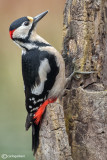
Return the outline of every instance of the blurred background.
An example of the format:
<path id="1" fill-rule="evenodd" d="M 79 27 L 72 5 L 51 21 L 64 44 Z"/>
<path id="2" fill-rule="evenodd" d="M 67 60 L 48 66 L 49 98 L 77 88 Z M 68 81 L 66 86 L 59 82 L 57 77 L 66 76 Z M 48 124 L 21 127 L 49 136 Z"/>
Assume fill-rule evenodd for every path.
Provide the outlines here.
<path id="1" fill-rule="evenodd" d="M 62 34 L 63 16 L 63 12 L 64 8 L 65 0 L 53 0 L 55 1 L 48 0 L 42 1 L 44 0 L 17 0 L 19 1 L 13 0 L 0 0 L 0 160 L 1 158 L 1 154 L 7 154 L 12 155 L 10 154 L 18 155 L 16 154 L 25 155 L 25 160 L 32 160 L 33 158 L 31 148 L 31 128 L 27 133 L 25 130 L 25 121 L 26 117 L 25 100 L 23 87 L 23 83 L 21 69 L 21 49 L 16 46 L 12 41 L 9 36 L 9 27 L 12 22 L 18 18 L 25 16 L 35 16 L 38 14 L 47 10 L 50 12 L 38 23 L 37 30 L 38 34 L 48 41 L 52 45 L 61 53 L 62 41 Z"/>

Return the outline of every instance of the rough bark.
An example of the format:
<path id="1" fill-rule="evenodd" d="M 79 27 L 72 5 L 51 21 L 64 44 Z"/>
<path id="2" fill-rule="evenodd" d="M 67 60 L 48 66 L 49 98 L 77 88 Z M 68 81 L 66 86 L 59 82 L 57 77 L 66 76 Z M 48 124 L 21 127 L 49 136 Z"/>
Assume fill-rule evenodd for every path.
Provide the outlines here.
<path id="1" fill-rule="evenodd" d="M 71 152 L 73 160 L 106 160 L 107 150 L 107 90 L 106 92 L 107 84 L 107 73 L 106 69 L 107 63 L 107 0 L 93 0 L 95 1 L 89 0 L 67 0 L 64 12 L 64 31 L 63 56 L 65 60 L 67 73 L 68 76 L 73 69 L 74 63 L 76 70 L 85 71 L 97 71 L 97 73 L 85 76 L 81 75 L 76 75 L 75 77 L 69 85 L 66 91 L 65 97 L 63 97 L 63 104 L 65 115 L 66 125 L 67 131 L 69 138 L 69 143 L 71 147 Z"/>
<path id="2" fill-rule="evenodd" d="M 52 104 L 47 106 L 46 112 L 44 116 L 43 120 L 41 124 L 40 135 L 40 143 L 39 147 L 35 156 L 36 160 L 72 160 L 71 155 L 71 147 L 69 145 L 67 132 L 66 134 L 66 130 L 64 117 L 64 113 L 63 108 L 59 102 L 58 100 L 56 103 Z"/>
<path id="3" fill-rule="evenodd" d="M 107 90 L 106 92 L 107 84 L 107 70 L 106 72 L 107 61 L 107 4 L 106 0 L 67 0 L 65 5 L 64 16 L 64 27 L 63 34 L 64 32 L 63 49 L 63 56 L 65 61 L 66 67 L 66 76 L 70 75 L 74 68 L 81 71 L 97 71 L 94 74 L 86 75 L 77 74 L 67 87 L 65 94 L 60 102 L 59 100 L 55 103 L 47 106 L 47 109 L 43 120 L 41 124 L 40 137 L 40 143 L 39 147 L 35 156 L 37 160 L 102 160 L 106 160 L 107 150 Z"/>

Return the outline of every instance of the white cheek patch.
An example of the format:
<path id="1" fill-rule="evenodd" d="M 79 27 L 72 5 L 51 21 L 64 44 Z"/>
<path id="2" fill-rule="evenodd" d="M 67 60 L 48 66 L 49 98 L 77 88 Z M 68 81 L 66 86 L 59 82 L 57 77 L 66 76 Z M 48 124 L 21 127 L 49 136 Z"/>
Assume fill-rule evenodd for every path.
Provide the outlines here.
<path id="1" fill-rule="evenodd" d="M 13 32 L 13 36 L 11 37 L 16 38 L 20 38 L 25 39 L 28 35 L 29 31 L 31 28 L 32 24 L 28 25 L 30 26 L 25 26 L 23 25 L 19 27 Z"/>

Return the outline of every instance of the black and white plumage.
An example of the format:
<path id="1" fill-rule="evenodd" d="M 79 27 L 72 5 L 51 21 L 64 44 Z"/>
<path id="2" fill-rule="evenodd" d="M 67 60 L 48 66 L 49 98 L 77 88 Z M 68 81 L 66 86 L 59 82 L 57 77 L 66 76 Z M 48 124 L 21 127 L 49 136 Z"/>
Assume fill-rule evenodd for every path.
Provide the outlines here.
<path id="1" fill-rule="evenodd" d="M 22 49 L 22 70 L 23 78 L 25 89 L 26 104 L 26 108 L 28 113 L 26 121 L 26 129 L 27 131 L 32 124 L 32 148 L 34 152 L 35 153 L 39 143 L 39 135 L 40 121 L 45 110 L 46 105 L 55 101 L 61 93 L 63 91 L 65 84 L 66 80 L 65 79 L 65 65 L 62 57 L 54 47 L 53 47 L 36 33 L 36 28 L 37 22 L 45 16 L 48 12 L 46 11 L 35 17 L 34 18 L 30 17 L 23 17 L 17 20 L 12 23 L 9 30 L 10 32 L 10 36 L 14 42 L 19 45 Z"/>

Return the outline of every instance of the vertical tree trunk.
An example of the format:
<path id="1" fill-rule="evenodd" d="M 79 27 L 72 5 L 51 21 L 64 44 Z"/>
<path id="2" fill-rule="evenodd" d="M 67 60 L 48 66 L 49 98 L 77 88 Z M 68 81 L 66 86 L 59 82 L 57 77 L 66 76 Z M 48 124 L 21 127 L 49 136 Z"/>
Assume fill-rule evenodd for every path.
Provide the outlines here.
<path id="1" fill-rule="evenodd" d="M 59 100 L 55 103 L 47 106 L 47 109 L 43 120 L 41 125 L 40 136 L 40 143 L 39 147 L 35 156 L 36 160 L 101 160 L 106 160 L 107 150 L 107 110 L 107 90 L 106 92 L 107 84 L 107 73 L 106 69 L 107 63 L 107 4 L 106 0 L 67 0 L 65 5 L 64 16 L 64 29 L 63 31 L 64 35 L 63 46 L 63 56 L 65 61 L 66 67 L 66 71 L 67 76 L 73 71 L 74 65 L 76 70 L 85 71 L 96 71 L 96 73 L 88 75 L 80 75 L 82 74 L 75 75 L 74 79 L 71 81 L 66 90 L 65 94 L 60 102 Z"/>
<path id="2" fill-rule="evenodd" d="M 68 137 L 67 132 L 66 134 L 66 129 L 65 125 L 64 116 L 63 105 L 62 107 L 58 100 L 56 103 L 52 104 L 47 106 L 46 112 L 44 116 L 43 120 L 41 124 L 40 135 L 40 143 L 39 147 L 35 156 L 36 160 L 72 160 L 71 155 L 71 147 L 69 146 Z"/>
<path id="3" fill-rule="evenodd" d="M 65 115 L 66 122 L 67 132 L 69 136 L 69 143 L 71 147 L 72 154 L 73 160 L 106 160 L 107 154 L 107 90 L 106 92 L 107 84 L 107 24 L 107 0 L 93 0 L 95 1 L 89 0 L 67 0 L 64 12 L 64 41 L 63 56 L 65 60 L 66 66 L 66 70 L 68 71 L 67 75 L 71 73 L 73 64 L 75 64 L 76 70 L 85 71 L 97 71 L 97 73 L 89 75 L 76 75 L 75 77 L 69 85 L 64 98 L 63 99 L 63 104 Z"/>

